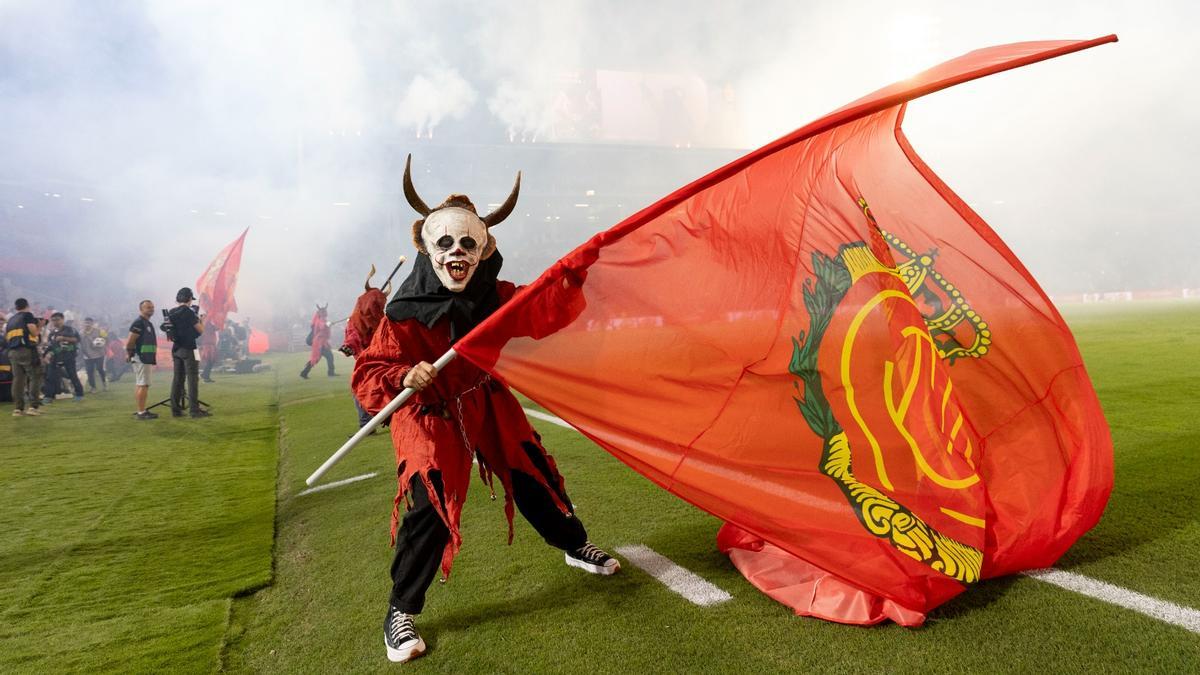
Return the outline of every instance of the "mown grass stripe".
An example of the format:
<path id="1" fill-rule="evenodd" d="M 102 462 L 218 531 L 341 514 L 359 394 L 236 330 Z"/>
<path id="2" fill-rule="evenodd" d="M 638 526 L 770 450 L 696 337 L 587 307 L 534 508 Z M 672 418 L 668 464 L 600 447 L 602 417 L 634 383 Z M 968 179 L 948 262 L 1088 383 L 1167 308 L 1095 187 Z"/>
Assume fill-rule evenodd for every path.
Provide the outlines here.
<path id="1" fill-rule="evenodd" d="M 1053 585 L 1134 611 L 1170 624 L 1182 627 L 1194 633 L 1200 633 L 1200 610 L 1182 606 L 1075 573 L 1057 569 L 1051 568 L 1023 572 L 1028 576 Z"/>
<path id="2" fill-rule="evenodd" d="M 732 599 L 730 594 L 644 545 L 619 546 L 616 551 L 636 566 L 665 585 L 669 589 L 696 605 L 703 606 L 712 606 Z"/>
<path id="3" fill-rule="evenodd" d="M 297 494 L 296 496 L 303 496 L 312 493 L 330 489 L 361 481 L 369 479 L 378 476 L 377 472 L 370 473 L 361 475 L 306 489 Z"/>
<path id="4" fill-rule="evenodd" d="M 529 408 L 524 408 L 524 410 L 528 416 L 554 424 L 569 429 L 575 429 L 572 426 L 560 418 L 556 416 Z"/>

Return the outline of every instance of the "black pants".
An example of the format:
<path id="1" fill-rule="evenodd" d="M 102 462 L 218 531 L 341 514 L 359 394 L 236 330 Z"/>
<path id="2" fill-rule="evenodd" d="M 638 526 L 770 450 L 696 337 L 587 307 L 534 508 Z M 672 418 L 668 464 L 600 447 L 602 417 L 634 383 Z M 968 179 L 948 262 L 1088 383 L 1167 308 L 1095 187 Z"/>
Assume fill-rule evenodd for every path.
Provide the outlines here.
<path id="1" fill-rule="evenodd" d="M 328 346 L 321 348 L 320 356 L 317 360 L 309 362 L 302 371 L 302 376 L 307 376 L 310 371 L 319 361 L 321 357 L 325 358 L 327 365 L 327 374 L 331 376 L 336 374 L 334 368 L 334 362 L 332 352 Z"/>
<path id="2" fill-rule="evenodd" d="M 85 358 L 85 363 L 87 378 L 88 388 L 95 391 L 96 383 L 95 375 L 98 374 L 101 384 L 105 386 L 107 382 L 106 377 L 103 356 L 96 358 Z"/>
<path id="3" fill-rule="evenodd" d="M 190 412 L 195 413 L 200 411 L 198 393 L 198 362 L 195 357 L 195 350 L 183 348 L 173 348 L 172 353 L 173 367 L 174 371 L 170 399 L 173 414 L 182 414 L 185 404 L 190 406 Z M 184 385 L 186 379 L 187 395 L 185 402 L 184 395 Z"/>
<path id="4" fill-rule="evenodd" d="M 53 358 L 47 370 L 46 379 L 44 385 L 45 395 L 52 398 L 63 392 L 62 381 L 64 377 L 70 381 L 75 397 L 82 397 L 84 393 L 83 385 L 78 376 L 74 354 Z"/>
<path id="5" fill-rule="evenodd" d="M 405 514 L 397 534 L 394 559 L 391 566 L 393 585 L 390 600 L 393 606 L 405 613 L 416 614 L 422 612 L 426 592 L 438 571 L 444 548 L 451 534 L 432 506 L 427 490 L 419 477 L 413 477 L 410 493 L 413 508 Z M 550 545 L 565 551 L 582 547 L 587 541 L 586 529 L 574 515 L 566 515 L 561 512 L 546 489 L 532 477 L 515 470 L 512 474 L 513 498 L 521 514 Z M 437 490 L 439 501 L 443 492 L 443 484 L 439 473 L 431 472 L 430 481 Z"/>

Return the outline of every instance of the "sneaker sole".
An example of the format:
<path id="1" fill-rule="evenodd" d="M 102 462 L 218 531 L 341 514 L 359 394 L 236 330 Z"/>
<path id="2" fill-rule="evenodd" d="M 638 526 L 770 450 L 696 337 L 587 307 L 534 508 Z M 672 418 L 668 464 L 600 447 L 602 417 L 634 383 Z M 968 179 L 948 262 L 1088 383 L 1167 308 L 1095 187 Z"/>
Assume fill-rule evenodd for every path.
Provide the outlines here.
<path id="1" fill-rule="evenodd" d="M 614 574 L 620 570 L 620 563 L 614 557 L 612 566 L 602 566 L 591 564 L 574 558 L 564 552 L 565 561 L 568 566 L 583 570 L 590 573 L 605 576 L 609 576 Z"/>
<path id="2" fill-rule="evenodd" d="M 418 638 L 417 642 L 406 646 L 403 645 L 399 648 L 393 648 L 387 644 L 385 637 L 385 647 L 387 651 L 388 660 L 395 663 L 403 663 L 411 660 L 423 655 L 426 651 L 426 645 L 423 638 Z"/>

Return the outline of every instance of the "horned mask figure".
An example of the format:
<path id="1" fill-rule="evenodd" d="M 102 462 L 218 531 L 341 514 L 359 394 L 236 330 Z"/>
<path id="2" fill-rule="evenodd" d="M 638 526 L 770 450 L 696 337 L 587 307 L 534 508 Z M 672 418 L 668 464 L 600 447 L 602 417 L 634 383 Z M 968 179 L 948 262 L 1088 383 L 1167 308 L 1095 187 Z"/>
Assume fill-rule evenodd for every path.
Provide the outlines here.
<path id="1" fill-rule="evenodd" d="M 429 208 L 414 189 L 411 176 L 411 154 L 406 162 L 403 182 L 404 192 L 408 202 L 422 217 L 413 224 L 413 240 L 419 252 L 430 257 L 434 271 L 442 285 L 451 292 L 460 292 L 467 287 L 480 262 L 490 257 L 496 251 L 496 242 L 489 230 L 509 216 L 518 201 L 521 175 L 518 171 L 514 186 L 508 198 L 493 212 L 481 218 L 469 198 L 460 194 L 451 194 L 440 206 Z"/>

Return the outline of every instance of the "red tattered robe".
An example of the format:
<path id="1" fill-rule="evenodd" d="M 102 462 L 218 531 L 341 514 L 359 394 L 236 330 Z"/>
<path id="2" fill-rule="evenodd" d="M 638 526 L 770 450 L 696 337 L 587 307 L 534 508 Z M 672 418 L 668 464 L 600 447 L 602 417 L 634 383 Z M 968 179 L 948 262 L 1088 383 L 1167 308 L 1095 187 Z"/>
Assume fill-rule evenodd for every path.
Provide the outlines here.
<path id="1" fill-rule="evenodd" d="M 317 312 L 313 317 L 311 323 L 312 339 L 309 364 L 314 365 L 318 363 L 322 357 L 322 351 L 329 347 L 330 333 L 329 325 L 324 318 Z"/>
<path id="2" fill-rule="evenodd" d="M 392 543 L 399 525 L 399 505 L 416 475 L 431 494 L 431 502 L 451 534 L 442 558 L 442 572 L 447 575 L 461 544 L 460 513 L 467 494 L 473 457 L 480 455 L 480 475 L 490 484 L 492 476 L 499 477 L 505 492 L 505 508 L 511 544 L 513 509 L 510 472 L 519 469 L 547 487 L 556 505 L 564 512 L 570 512 L 560 495 L 565 494 L 562 478 L 552 457 L 546 453 L 537 434 L 530 426 L 519 402 L 508 388 L 463 358 L 451 361 L 425 389 L 417 393 L 392 415 L 390 427 L 397 460 L 398 491 L 392 514 Z M 421 360 L 432 364 L 450 348 L 450 322 L 443 317 L 431 329 L 415 319 L 381 322 L 368 348 L 357 356 L 351 384 L 359 403 L 373 415 L 403 390 L 403 378 Z M 440 471 L 445 491 L 445 503 L 439 503 L 428 473 L 432 471 Z M 512 283 L 499 281 L 496 288 L 502 303 L 511 298 L 516 289 Z"/>
<path id="3" fill-rule="evenodd" d="M 343 349 L 348 350 L 350 355 L 358 354 L 367 347 L 376 329 L 383 319 L 387 299 L 385 295 L 380 289 L 368 288 L 357 300 L 344 331 Z"/>

